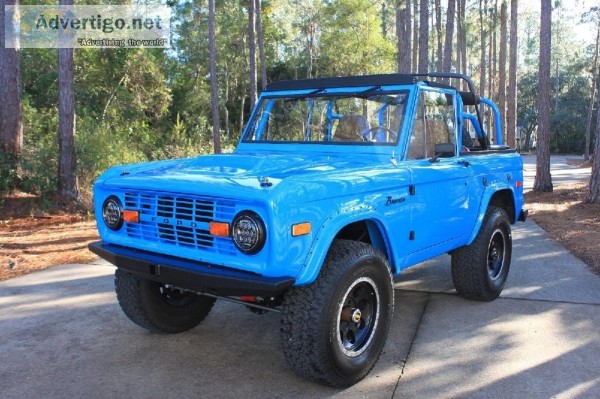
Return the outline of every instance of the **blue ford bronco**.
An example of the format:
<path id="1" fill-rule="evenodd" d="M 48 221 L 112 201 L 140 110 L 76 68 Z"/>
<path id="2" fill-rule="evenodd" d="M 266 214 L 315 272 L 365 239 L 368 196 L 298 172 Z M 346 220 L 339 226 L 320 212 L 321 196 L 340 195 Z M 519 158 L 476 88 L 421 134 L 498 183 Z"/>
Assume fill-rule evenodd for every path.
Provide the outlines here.
<path id="1" fill-rule="evenodd" d="M 178 333 L 195 327 L 208 315 L 217 299 L 239 302 L 256 312 L 275 311 L 281 314 L 281 342 L 286 358 L 294 370 L 304 378 L 338 387 L 353 385 L 367 375 L 382 353 L 392 318 L 394 302 L 393 279 L 404 269 L 444 253 L 450 253 L 453 284 L 460 295 L 474 300 L 491 301 L 500 295 L 508 275 L 512 251 L 511 224 L 524 220 L 522 160 L 515 150 L 502 144 L 501 116 L 492 101 L 477 96 L 470 78 L 450 72 L 415 75 L 393 74 L 282 81 L 270 84 L 262 93 L 234 153 L 112 167 L 94 185 L 95 212 L 101 240 L 90 245 L 91 250 L 117 267 L 115 274 L 116 295 L 121 308 L 134 323 L 155 332 Z M 487 134 L 483 117 L 486 107 L 493 116 L 494 134 Z M 469 92 L 437 81 L 452 79 L 469 88 Z"/>

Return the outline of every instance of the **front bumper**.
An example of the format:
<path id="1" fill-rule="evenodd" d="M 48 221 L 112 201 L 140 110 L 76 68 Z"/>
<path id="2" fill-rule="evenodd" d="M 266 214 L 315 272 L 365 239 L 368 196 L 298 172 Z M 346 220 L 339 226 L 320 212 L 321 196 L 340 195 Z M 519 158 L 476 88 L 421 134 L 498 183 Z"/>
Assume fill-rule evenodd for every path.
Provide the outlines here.
<path id="1" fill-rule="evenodd" d="M 294 284 L 295 278 L 286 276 L 280 277 L 265 277 L 254 273 L 230 269 L 210 264 L 123 247 L 98 241 L 89 244 L 89 250 L 113 264 L 117 267 L 150 280 L 197 292 L 203 292 L 223 296 L 260 296 L 271 297 L 279 295 Z"/>

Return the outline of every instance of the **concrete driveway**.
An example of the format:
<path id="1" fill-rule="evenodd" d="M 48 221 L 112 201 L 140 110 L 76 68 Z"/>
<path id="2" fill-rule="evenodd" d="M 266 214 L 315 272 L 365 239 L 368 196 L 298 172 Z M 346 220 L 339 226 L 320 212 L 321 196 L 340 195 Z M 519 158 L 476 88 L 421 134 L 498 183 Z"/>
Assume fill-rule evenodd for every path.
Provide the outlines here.
<path id="1" fill-rule="evenodd" d="M 112 274 L 115 269 L 101 261 L 86 265 L 70 265 L 58 267 L 0 283 L 0 385 L 2 398 L 156 398 L 160 397 L 243 398 L 418 398 L 444 397 L 549 398 L 600 397 L 600 278 L 589 271 L 586 265 L 549 239 L 537 225 L 528 221 L 514 228 L 514 259 L 507 286 L 500 298 L 490 303 L 469 302 L 454 294 L 451 281 L 449 256 L 444 256 L 405 271 L 396 286 L 396 308 L 391 332 L 382 357 L 370 375 L 358 385 L 345 390 L 336 390 L 300 380 L 287 365 L 279 343 L 279 319 L 276 313 L 256 315 L 239 306 L 220 301 L 203 324 L 189 332 L 170 336 L 150 333 L 131 323 L 119 309 L 113 290 Z"/>

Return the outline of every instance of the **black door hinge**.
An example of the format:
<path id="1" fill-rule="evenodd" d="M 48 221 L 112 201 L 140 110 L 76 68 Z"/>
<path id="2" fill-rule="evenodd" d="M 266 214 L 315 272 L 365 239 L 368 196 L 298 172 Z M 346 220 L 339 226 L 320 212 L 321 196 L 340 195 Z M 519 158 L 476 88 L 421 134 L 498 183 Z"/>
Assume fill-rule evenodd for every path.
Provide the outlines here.
<path id="1" fill-rule="evenodd" d="M 415 187 L 414 185 L 410 185 L 409 188 L 409 192 L 411 196 L 415 195 Z"/>
<path id="2" fill-rule="evenodd" d="M 415 238 L 415 231 L 410 231 L 409 236 L 409 240 L 414 240 Z"/>

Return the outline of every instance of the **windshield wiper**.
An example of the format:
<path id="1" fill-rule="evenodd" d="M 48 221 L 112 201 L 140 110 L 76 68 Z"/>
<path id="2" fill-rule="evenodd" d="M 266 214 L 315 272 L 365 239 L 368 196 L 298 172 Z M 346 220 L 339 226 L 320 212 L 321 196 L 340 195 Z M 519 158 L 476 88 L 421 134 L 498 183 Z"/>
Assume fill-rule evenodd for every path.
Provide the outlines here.
<path id="1" fill-rule="evenodd" d="M 315 96 L 317 94 L 318 94 L 327 90 L 326 88 L 319 88 L 321 89 L 317 89 L 307 94 L 305 97 L 310 97 L 308 98 Z"/>
<path id="2" fill-rule="evenodd" d="M 357 93 L 357 95 L 361 96 L 368 93 L 375 91 L 379 91 L 383 89 L 382 88 L 380 85 L 377 85 L 364 90 Z"/>
<path id="3" fill-rule="evenodd" d="M 308 98 L 312 98 L 321 93 L 327 90 L 326 88 L 320 88 L 312 91 L 304 95 L 294 96 L 296 97 L 288 98 L 284 99 L 284 102 L 292 102 L 304 100 Z"/>

